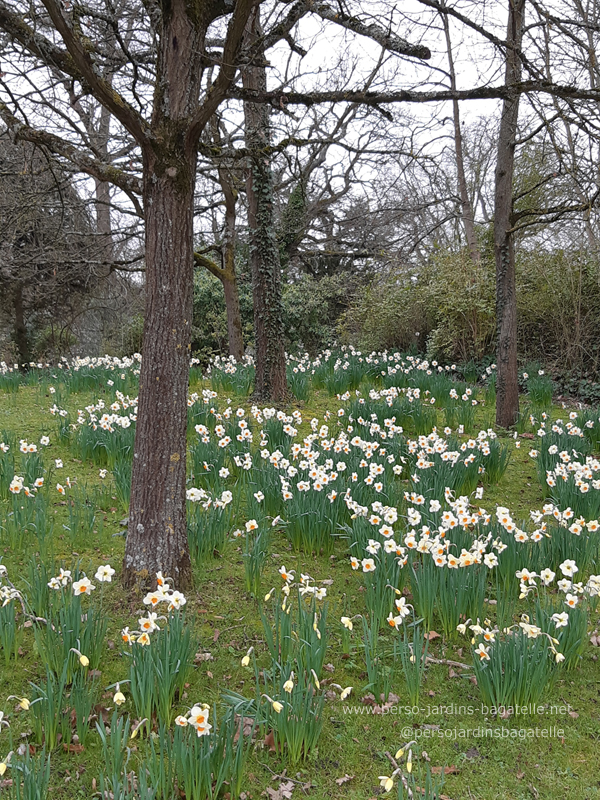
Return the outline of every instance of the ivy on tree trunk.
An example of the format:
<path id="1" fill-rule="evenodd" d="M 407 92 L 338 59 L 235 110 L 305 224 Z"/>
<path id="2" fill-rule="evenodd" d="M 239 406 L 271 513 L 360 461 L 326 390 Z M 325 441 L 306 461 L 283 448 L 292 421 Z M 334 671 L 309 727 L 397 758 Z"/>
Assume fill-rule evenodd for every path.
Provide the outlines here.
<path id="1" fill-rule="evenodd" d="M 273 182 L 270 157 L 266 151 L 270 140 L 269 105 L 244 102 L 246 148 L 250 152 L 246 183 L 250 248 L 250 263 L 253 289 L 256 356 L 255 396 L 260 399 L 276 402 L 286 400 L 287 390 L 282 300 L 281 295 L 281 272 L 279 248 L 274 221 Z M 264 55 L 259 49 L 253 63 L 243 70 L 244 88 L 260 92 L 266 91 L 266 75 Z M 250 47 L 256 45 L 262 35 L 258 5 L 253 11 L 246 27 L 246 44 Z"/>

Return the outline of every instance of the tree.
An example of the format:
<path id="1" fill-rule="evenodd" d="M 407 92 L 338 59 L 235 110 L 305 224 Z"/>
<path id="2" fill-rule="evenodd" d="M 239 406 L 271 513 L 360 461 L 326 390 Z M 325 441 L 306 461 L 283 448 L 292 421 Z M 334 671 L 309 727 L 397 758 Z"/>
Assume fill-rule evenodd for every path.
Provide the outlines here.
<path id="1" fill-rule="evenodd" d="M 519 54 L 523 38 L 526 0 L 509 0 L 505 83 L 509 92 L 503 101 L 498 138 L 498 151 L 495 176 L 494 243 L 496 267 L 497 363 L 497 390 L 496 421 L 498 425 L 508 428 L 516 422 L 519 412 L 517 354 L 516 283 L 514 241 L 512 227 L 514 158 L 516 146 L 520 93 L 513 88 L 521 81 L 522 66 Z"/>
<path id="2" fill-rule="evenodd" d="M 26 370 L 35 353 L 34 336 L 40 336 L 47 326 L 67 331 L 72 320 L 82 309 L 91 290 L 97 286 L 101 278 L 101 271 L 93 266 L 103 255 L 101 246 L 94 234 L 88 207 L 73 187 L 70 176 L 53 159 L 48 159 L 31 144 L 13 144 L 5 131 L 0 137 L 0 283 L 3 313 L 10 318 L 19 365 Z M 48 341 L 50 346 L 59 344 Z"/>
<path id="3" fill-rule="evenodd" d="M 475 230 L 475 224 L 473 208 L 469 195 L 465 168 L 463 139 L 460 116 L 459 101 L 455 98 L 452 102 L 455 154 L 457 178 L 460 200 L 461 217 L 463 222 L 467 243 L 471 257 L 474 263 L 480 263 L 481 255 Z M 457 85 L 450 30 L 450 22 L 447 14 L 443 13 L 441 15 L 446 43 L 450 84 L 451 90 L 456 91 Z"/>
<path id="4" fill-rule="evenodd" d="M 257 398 L 281 402 L 287 398 L 287 386 L 281 290 L 281 270 L 274 215 L 273 177 L 268 149 L 271 145 L 269 106 L 246 101 L 244 105 L 245 138 L 248 155 L 246 190 L 248 207 L 249 255 L 253 287 L 256 372 L 254 393 Z M 256 6 L 248 21 L 246 31 L 246 46 L 255 52 L 254 60 L 244 68 L 242 75 L 244 88 L 256 92 L 265 92 L 267 83 L 266 78 L 265 53 L 261 43 L 263 33 L 260 18 L 260 7 Z"/>
<path id="5" fill-rule="evenodd" d="M 92 94 L 137 143 L 143 157 L 142 192 L 145 226 L 146 310 L 128 535 L 122 576 L 126 586 L 149 582 L 158 569 L 170 575 L 179 587 L 189 584 L 191 575 L 185 516 L 185 464 L 187 417 L 187 395 L 192 307 L 193 240 L 193 202 L 197 145 L 200 135 L 235 80 L 237 62 L 246 23 L 254 0 L 238 0 L 233 7 L 223 0 L 198 0 L 190 5 L 178 0 L 167 5 L 148 0 L 145 15 L 136 10 L 145 28 L 130 45 L 119 39 L 119 59 L 109 52 L 109 57 L 122 68 L 108 80 L 102 72 L 104 20 L 108 19 L 113 31 L 119 32 L 119 21 L 111 5 L 68 9 L 54 0 L 43 0 L 44 11 L 34 6 L 34 27 L 24 22 L 28 16 L 3 4 L 0 8 L 0 24 L 32 59 L 38 69 L 44 66 L 74 82 L 84 94 Z M 215 21 L 228 16 L 221 67 L 211 86 L 201 86 L 207 60 L 206 33 Z M 71 156 L 129 192 L 135 182 L 128 175 L 80 152 Z M 154 90 L 151 100 L 138 94 L 151 74 L 145 66 L 152 63 Z M 64 145 L 46 130 L 41 137 L 48 147 L 64 151 Z M 50 38 L 38 32 L 38 20 L 50 32 Z M 12 126 L 23 135 L 23 123 Z"/>
<path id="6" fill-rule="evenodd" d="M 220 256 L 220 264 L 205 253 L 197 250 L 194 255 L 196 264 L 205 268 L 221 281 L 223 287 L 227 318 L 229 354 L 240 362 L 244 355 L 244 347 L 238 285 L 235 264 L 237 244 L 237 209 L 239 193 L 238 185 L 240 181 L 238 176 L 234 158 L 222 153 L 229 144 L 224 142 L 222 133 L 223 125 L 217 114 L 212 117 L 209 131 L 210 142 L 218 148 L 218 155 L 209 162 L 208 168 L 217 172 L 218 185 L 222 194 L 224 210 L 222 230 L 216 238 L 215 244 L 208 248 L 209 252 L 217 252 Z"/>

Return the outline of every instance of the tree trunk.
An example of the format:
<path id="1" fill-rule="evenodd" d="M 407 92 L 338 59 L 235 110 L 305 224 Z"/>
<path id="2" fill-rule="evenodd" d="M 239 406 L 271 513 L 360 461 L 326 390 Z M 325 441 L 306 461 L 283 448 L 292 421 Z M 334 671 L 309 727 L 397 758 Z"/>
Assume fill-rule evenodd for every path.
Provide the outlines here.
<path id="1" fill-rule="evenodd" d="M 222 279 L 226 306 L 228 333 L 229 353 L 239 362 L 243 359 L 244 353 L 244 349 L 238 287 L 236 277 L 234 271 L 232 279 L 224 274 Z"/>
<path id="2" fill-rule="evenodd" d="M 256 364 L 255 396 L 259 399 L 277 402 L 285 401 L 287 394 L 287 388 L 281 289 L 281 268 L 273 212 L 273 180 L 270 158 L 265 151 L 270 142 L 269 110 L 267 104 L 244 103 L 246 145 L 250 153 L 246 184 L 248 203 L 248 220 L 250 243 L 250 263 L 253 287 Z M 261 61 L 245 68 L 243 74 L 243 88 L 259 91 L 266 91 L 266 73 L 264 58 L 261 53 L 257 58 Z M 259 5 L 252 12 L 246 28 L 246 45 L 253 45 L 262 35 Z"/>
<path id="3" fill-rule="evenodd" d="M 14 319 L 14 339 L 18 354 L 19 368 L 23 371 L 28 371 L 31 357 L 27 330 L 24 318 L 23 297 L 23 288 L 21 284 L 17 284 L 14 290 L 13 297 Z"/>
<path id="4" fill-rule="evenodd" d="M 187 410 L 193 302 L 193 205 L 196 168 L 196 145 L 185 144 L 189 121 L 197 105 L 202 71 L 200 61 L 206 28 L 198 18 L 191 19 L 185 0 L 173 0 L 164 16 L 160 43 L 153 117 L 153 138 L 143 148 L 143 193 L 145 224 L 145 316 L 128 529 L 122 579 L 126 587 L 155 586 L 155 573 L 161 571 L 172 579 L 177 590 L 191 585 L 191 570 L 186 519 L 186 452 Z"/>
<path id="5" fill-rule="evenodd" d="M 155 175 L 145 180 L 146 254 L 146 303 L 139 394 L 138 417 L 133 460 L 131 498 L 123 577 L 125 586 L 150 583 L 158 570 L 172 578 L 177 589 L 190 584 L 191 572 L 187 535 L 185 502 L 187 405 L 193 295 L 193 166 L 189 164 L 189 174 L 179 182 L 165 174 L 159 178 Z"/>
<path id="6" fill-rule="evenodd" d="M 512 190 L 519 105 L 519 93 L 510 93 L 503 101 L 498 141 L 498 151 L 495 178 L 494 244 L 495 250 L 496 280 L 497 347 L 496 422 L 499 426 L 507 428 L 516 423 L 519 411 L 517 355 L 517 326 L 515 258 L 512 229 Z M 505 83 L 509 88 L 521 81 L 521 63 L 519 53 L 523 33 L 525 0 L 510 0 L 507 36 L 506 72 Z"/>
<path id="7" fill-rule="evenodd" d="M 219 169 L 219 179 L 224 193 L 225 203 L 225 226 L 223 238 L 223 270 L 222 279 L 225 299 L 227 318 L 229 352 L 238 362 L 242 360 L 244 355 L 241 314 L 239 300 L 239 295 L 235 265 L 236 237 L 236 215 L 237 193 L 232 186 L 224 169 Z"/>
<path id="8" fill-rule="evenodd" d="M 464 152 L 460 118 L 459 100 L 453 100 L 453 121 L 455 154 L 457 174 L 457 181 L 459 190 L 461 214 L 470 255 L 473 262 L 477 264 L 482 260 L 475 229 L 473 206 L 469 198 L 464 162 Z M 453 91 L 457 89 L 448 15 L 443 13 L 442 18 L 446 40 L 449 68 L 450 84 Z"/>

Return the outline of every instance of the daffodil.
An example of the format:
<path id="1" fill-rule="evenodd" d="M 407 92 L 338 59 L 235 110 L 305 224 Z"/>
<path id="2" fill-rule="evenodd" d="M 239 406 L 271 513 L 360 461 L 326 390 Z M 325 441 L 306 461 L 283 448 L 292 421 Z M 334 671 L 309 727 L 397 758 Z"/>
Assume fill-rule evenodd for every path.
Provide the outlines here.
<path id="1" fill-rule="evenodd" d="M 486 647 L 482 642 L 476 649 L 475 654 L 479 656 L 481 660 L 489 660 L 490 658 L 489 653 L 490 647 Z"/>
<path id="2" fill-rule="evenodd" d="M 283 684 L 283 688 L 287 693 L 291 693 L 293 691 L 294 685 L 294 672 L 292 671 L 288 680 Z"/>
<path id="3" fill-rule="evenodd" d="M 380 786 L 383 788 L 385 793 L 389 792 L 393 789 L 394 785 L 394 781 L 392 777 L 386 776 L 377 776 L 380 782 Z"/>
<path id="4" fill-rule="evenodd" d="M 28 711 L 32 703 L 27 698 L 23 698 L 16 696 L 9 696 L 8 700 L 12 699 L 16 699 L 20 708 L 26 711 Z"/>
<path id="5" fill-rule="evenodd" d="M 127 701 L 124 695 L 120 690 L 119 682 L 118 684 L 117 682 L 115 695 L 113 697 L 113 701 L 118 707 Z"/>

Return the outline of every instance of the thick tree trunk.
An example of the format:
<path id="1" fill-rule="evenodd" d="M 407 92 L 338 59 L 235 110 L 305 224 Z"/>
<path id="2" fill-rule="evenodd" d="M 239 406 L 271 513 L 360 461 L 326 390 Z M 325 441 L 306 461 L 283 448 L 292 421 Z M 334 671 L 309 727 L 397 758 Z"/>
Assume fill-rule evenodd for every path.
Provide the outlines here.
<path id="1" fill-rule="evenodd" d="M 14 338 L 18 356 L 19 368 L 23 371 L 28 371 L 31 359 L 31 355 L 27 330 L 24 317 L 23 296 L 23 288 L 21 284 L 17 284 L 14 290 L 13 297 L 14 321 Z"/>
<path id="2" fill-rule="evenodd" d="M 250 240 L 250 262 L 253 286 L 256 365 L 255 394 L 258 399 L 280 402 L 287 398 L 287 388 L 281 291 L 281 268 L 273 212 L 273 181 L 270 158 L 266 151 L 270 138 L 269 110 L 267 104 L 244 103 L 246 145 L 250 153 L 246 185 L 248 204 L 248 221 Z M 266 70 L 263 62 L 245 68 L 243 75 L 243 84 L 245 88 L 258 91 L 266 91 Z M 247 44 L 254 44 L 262 34 L 258 5 L 250 17 L 247 27 Z"/>
<path id="3" fill-rule="evenodd" d="M 172 579 L 177 590 L 191 584 L 191 569 L 186 520 L 186 453 L 187 409 L 193 301 L 193 204 L 196 167 L 196 145 L 186 144 L 189 120 L 197 106 L 202 71 L 200 61 L 206 28 L 196 15 L 192 20 L 185 0 L 173 0 L 164 16 L 154 101 L 153 138 L 143 149 L 145 236 L 145 317 L 128 529 L 122 579 L 125 586 L 155 586 L 155 572 L 161 571 Z"/>
<path id="4" fill-rule="evenodd" d="M 165 174 L 145 181 L 146 235 L 146 301 L 137 426 L 133 462 L 131 499 L 123 579 L 126 586 L 151 583 L 157 570 L 172 578 L 177 589 L 190 584 L 191 572 L 187 535 L 185 500 L 187 409 L 193 291 L 193 170 L 190 164 L 189 175 L 180 181 Z"/>
<path id="5" fill-rule="evenodd" d="M 497 358 L 497 373 L 496 422 L 499 426 L 507 428 L 517 421 L 519 410 L 517 352 L 517 323 L 515 257 L 512 229 L 513 177 L 519 105 L 519 93 L 512 93 L 503 101 L 498 142 L 498 150 L 495 180 L 494 238 L 496 270 Z M 507 87 L 515 86 L 521 79 L 521 63 L 519 55 L 523 32 L 525 0 L 510 0 L 507 35 L 506 74 L 505 82 Z"/>

